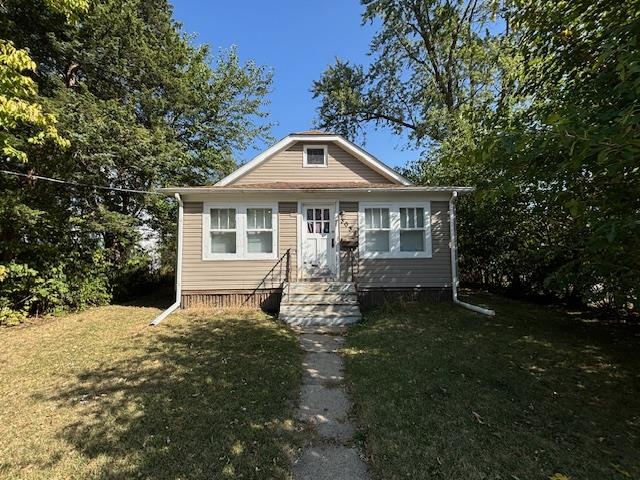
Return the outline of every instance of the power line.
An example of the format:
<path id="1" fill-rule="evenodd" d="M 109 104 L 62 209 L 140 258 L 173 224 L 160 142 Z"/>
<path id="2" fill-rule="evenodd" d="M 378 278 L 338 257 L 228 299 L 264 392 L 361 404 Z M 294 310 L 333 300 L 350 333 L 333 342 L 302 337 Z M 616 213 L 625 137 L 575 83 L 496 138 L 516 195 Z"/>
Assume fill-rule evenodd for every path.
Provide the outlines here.
<path id="1" fill-rule="evenodd" d="M 112 187 L 88 184 L 81 183 L 72 181 L 68 181 L 59 179 L 36 175 L 27 174 L 3 170 L 0 170 L 0 173 L 22 177 L 37 179 L 62 184 L 66 184 L 81 187 L 95 188 L 105 190 L 119 191 L 122 192 L 144 194 L 151 194 L 160 195 L 159 192 L 131 189 L 116 187 Z"/>

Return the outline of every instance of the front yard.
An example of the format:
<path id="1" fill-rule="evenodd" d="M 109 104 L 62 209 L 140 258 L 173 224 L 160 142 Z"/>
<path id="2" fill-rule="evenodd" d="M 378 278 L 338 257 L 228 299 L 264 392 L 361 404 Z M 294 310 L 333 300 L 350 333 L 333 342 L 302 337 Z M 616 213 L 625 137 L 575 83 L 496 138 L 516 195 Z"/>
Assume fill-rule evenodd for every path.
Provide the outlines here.
<path id="1" fill-rule="evenodd" d="M 157 328 L 146 326 L 159 309 L 114 306 L 99 308 L 60 319 L 47 319 L 30 326 L 0 329 L 0 478 L 173 478 L 289 478 L 289 450 L 296 438 L 292 416 L 301 378 L 300 350 L 292 333 L 263 314 L 174 314 Z"/>
<path id="2" fill-rule="evenodd" d="M 498 310 L 495 318 L 484 317 L 451 305 L 413 306 L 383 310 L 370 314 L 365 322 L 351 330 L 347 338 L 346 375 L 372 468 L 383 479 L 551 479 L 640 479 L 640 337 L 637 330 L 629 327 L 608 327 L 549 308 L 492 297 L 479 298 Z"/>
<path id="3" fill-rule="evenodd" d="M 113 305 L 58 319 L 44 319 L 30 326 L 0 329 L 0 478 L 222 478 L 290 478 L 291 453 L 304 438 L 292 418 L 301 380 L 301 352 L 292 332 L 263 314 L 189 312 L 171 316 L 157 328 L 146 326 L 159 309 Z M 499 314 L 492 319 L 449 305 L 408 305 L 370 312 L 363 323 L 349 331 L 346 349 L 346 378 L 371 468 L 379 478 L 480 479 L 640 479 L 640 330 L 626 326 L 605 326 L 580 315 L 568 315 L 558 310 L 491 297 L 483 297 Z"/>

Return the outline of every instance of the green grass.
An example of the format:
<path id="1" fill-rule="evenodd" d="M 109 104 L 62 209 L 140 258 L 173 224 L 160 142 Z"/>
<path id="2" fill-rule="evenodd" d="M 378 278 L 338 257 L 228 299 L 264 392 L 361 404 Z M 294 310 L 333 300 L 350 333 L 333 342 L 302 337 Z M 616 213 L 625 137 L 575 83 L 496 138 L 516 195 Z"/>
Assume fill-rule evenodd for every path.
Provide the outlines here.
<path id="1" fill-rule="evenodd" d="M 113 479 L 146 478 L 232 478 L 255 479 L 290 477 L 290 450 L 296 439 L 292 410 L 301 380 L 300 352 L 294 335 L 270 318 L 260 313 L 215 314 L 199 313 L 173 315 L 156 328 L 147 324 L 160 310 L 127 305 L 91 309 L 87 312 L 58 319 L 46 319 L 27 326 L 0 329 L 0 478 L 106 478 Z"/>
<path id="2" fill-rule="evenodd" d="M 575 480 L 640 478 L 640 337 L 636 328 L 598 324 L 581 315 L 570 315 L 559 310 L 487 296 L 470 299 L 496 308 L 497 317 L 484 317 L 451 305 L 409 306 L 377 310 L 366 316 L 365 322 L 348 332 L 346 375 L 372 468 L 383 479 L 547 479 L 559 473 Z"/>

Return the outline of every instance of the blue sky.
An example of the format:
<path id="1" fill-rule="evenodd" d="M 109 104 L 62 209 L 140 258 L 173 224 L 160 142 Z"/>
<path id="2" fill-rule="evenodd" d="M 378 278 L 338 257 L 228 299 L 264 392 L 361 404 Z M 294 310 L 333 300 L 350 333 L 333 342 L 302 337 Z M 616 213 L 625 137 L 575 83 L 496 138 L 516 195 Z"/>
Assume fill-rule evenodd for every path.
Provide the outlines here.
<path id="1" fill-rule="evenodd" d="M 271 113 L 270 121 L 276 123 L 272 133 L 277 140 L 292 132 L 312 128 L 319 102 L 313 99 L 310 90 L 312 84 L 337 57 L 361 63 L 368 63 L 368 45 L 374 31 L 371 26 L 361 26 L 362 8 L 358 0 L 333 0 L 309 1 L 277 0 L 273 1 L 239 0 L 221 2 L 208 0 L 172 0 L 175 19 L 182 23 L 185 32 L 198 34 L 195 44 L 209 43 L 213 51 L 236 45 L 241 59 L 245 61 L 250 59 L 273 70 L 273 83 L 267 110 Z M 418 151 L 403 150 L 405 145 L 402 139 L 387 131 L 371 131 L 367 133 L 364 148 L 391 166 L 400 166 L 419 157 Z M 258 149 L 236 152 L 238 161 L 247 161 L 267 146 L 262 144 Z"/>

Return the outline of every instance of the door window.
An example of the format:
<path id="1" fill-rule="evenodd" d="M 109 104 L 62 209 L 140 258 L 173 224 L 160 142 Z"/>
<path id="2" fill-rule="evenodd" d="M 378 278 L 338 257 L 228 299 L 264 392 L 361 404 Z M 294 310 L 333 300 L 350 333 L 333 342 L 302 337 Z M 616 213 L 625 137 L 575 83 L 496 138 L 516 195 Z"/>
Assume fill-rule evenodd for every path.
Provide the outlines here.
<path id="1" fill-rule="evenodd" d="M 307 229 L 308 233 L 322 234 L 326 234 L 330 233 L 330 209 L 314 208 L 308 208 L 306 211 L 306 215 Z"/>

